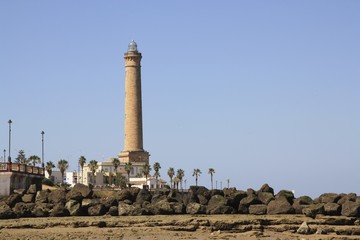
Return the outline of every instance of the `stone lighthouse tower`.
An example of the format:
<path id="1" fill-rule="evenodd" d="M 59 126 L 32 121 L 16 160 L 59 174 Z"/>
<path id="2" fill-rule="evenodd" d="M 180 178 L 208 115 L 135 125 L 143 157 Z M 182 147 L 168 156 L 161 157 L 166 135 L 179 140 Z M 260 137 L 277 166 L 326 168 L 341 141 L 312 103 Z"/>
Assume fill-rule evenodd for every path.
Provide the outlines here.
<path id="1" fill-rule="evenodd" d="M 133 41 L 131 41 L 128 47 L 128 51 L 124 54 L 125 64 L 125 130 L 124 149 L 119 154 L 120 161 L 124 163 L 130 162 L 136 165 L 142 165 L 149 162 L 149 153 L 143 149 L 143 138 L 142 115 L 141 78 L 141 66 L 140 64 L 142 57 L 141 53 L 137 49 L 137 44 Z"/>

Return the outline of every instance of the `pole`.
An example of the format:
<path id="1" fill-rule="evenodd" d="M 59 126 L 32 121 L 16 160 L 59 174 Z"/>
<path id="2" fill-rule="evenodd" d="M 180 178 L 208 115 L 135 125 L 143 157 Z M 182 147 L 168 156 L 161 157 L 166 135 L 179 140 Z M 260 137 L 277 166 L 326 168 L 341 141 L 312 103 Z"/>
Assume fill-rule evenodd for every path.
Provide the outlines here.
<path id="1" fill-rule="evenodd" d="M 6 149 L 3 150 L 4 154 L 4 160 L 3 160 L 5 163 L 6 159 Z"/>
<path id="2" fill-rule="evenodd" d="M 43 131 L 41 132 L 42 138 L 42 168 L 44 168 L 44 136 L 45 132 Z"/>
<path id="3" fill-rule="evenodd" d="M 9 149 L 8 154 L 9 154 L 8 158 L 8 162 L 11 162 L 11 123 L 12 123 L 11 119 L 8 121 L 9 125 Z"/>

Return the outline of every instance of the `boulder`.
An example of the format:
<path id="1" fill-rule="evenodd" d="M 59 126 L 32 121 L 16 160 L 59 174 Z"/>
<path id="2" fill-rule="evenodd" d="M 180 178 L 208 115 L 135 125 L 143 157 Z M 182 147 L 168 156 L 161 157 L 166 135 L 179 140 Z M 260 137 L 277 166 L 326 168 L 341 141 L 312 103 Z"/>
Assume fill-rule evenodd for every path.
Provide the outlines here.
<path id="1" fill-rule="evenodd" d="M 149 202 L 151 202 L 152 196 L 149 190 L 145 189 L 141 189 L 137 195 L 136 200 L 135 202 L 141 205 L 146 201 Z"/>
<path id="2" fill-rule="evenodd" d="M 228 201 L 228 205 L 234 208 L 234 209 L 238 209 L 240 202 L 243 199 L 248 196 L 247 195 L 246 192 L 242 191 L 239 191 L 234 188 L 230 189 L 224 189 L 224 196 Z"/>
<path id="3" fill-rule="evenodd" d="M 12 219 L 17 217 L 17 214 L 15 213 L 14 212 L 8 205 L 4 203 L 0 203 L 0 219 Z"/>
<path id="4" fill-rule="evenodd" d="M 151 204 L 149 207 L 151 211 L 154 215 L 169 215 L 174 213 L 174 212 L 173 208 L 172 208 L 170 203 L 165 199 L 166 200 L 161 200 Z"/>
<path id="5" fill-rule="evenodd" d="M 88 212 L 87 210 L 89 216 L 99 216 L 104 215 L 107 211 L 104 205 L 105 204 L 100 203 L 99 204 L 95 204 L 95 205 L 88 208 Z"/>
<path id="6" fill-rule="evenodd" d="M 87 198 L 82 200 L 82 204 L 81 204 L 83 208 L 87 208 L 95 205 L 100 203 L 100 199 L 89 199 Z"/>
<path id="7" fill-rule="evenodd" d="M 249 212 L 249 208 L 247 206 L 243 205 L 240 204 L 238 208 L 238 213 L 241 214 L 248 214 Z"/>
<path id="8" fill-rule="evenodd" d="M 294 209 L 288 201 L 286 197 L 278 197 L 273 200 L 267 205 L 267 214 L 271 215 L 278 214 L 292 214 L 296 211 Z"/>
<path id="9" fill-rule="evenodd" d="M 14 189 L 13 192 L 14 193 L 22 195 L 26 193 L 26 189 L 20 188 L 22 189 Z"/>
<path id="10" fill-rule="evenodd" d="M 257 193 L 261 192 L 265 192 L 270 193 L 273 195 L 274 195 L 274 191 L 272 187 L 270 187 L 266 182 L 258 191 Z"/>
<path id="11" fill-rule="evenodd" d="M 220 205 L 221 206 L 216 206 L 216 207 L 209 210 L 208 208 L 206 211 L 206 213 L 209 214 L 234 214 L 236 212 L 232 207 L 228 206 Z"/>
<path id="12" fill-rule="evenodd" d="M 202 205 L 198 203 L 196 203 L 192 202 L 194 203 L 189 203 L 186 207 L 186 213 L 189 214 L 205 214 L 206 212 L 206 206 Z"/>
<path id="13" fill-rule="evenodd" d="M 319 203 L 337 203 L 338 201 L 341 197 L 339 194 L 333 193 L 325 193 L 321 195 L 320 195 L 318 199 L 319 201 Z"/>
<path id="14" fill-rule="evenodd" d="M 294 199 L 294 195 L 293 192 L 286 190 L 282 190 L 280 191 L 276 194 L 275 198 L 280 198 L 285 197 L 290 204 L 292 204 Z"/>
<path id="15" fill-rule="evenodd" d="M 26 203 L 20 202 L 16 204 L 15 205 L 13 209 L 14 213 L 18 216 L 16 217 L 32 217 L 32 212 L 35 206 L 35 204 L 33 203 Z"/>
<path id="16" fill-rule="evenodd" d="M 349 217 L 360 217 L 360 203 L 350 201 L 346 201 L 346 202 L 342 204 L 342 206 L 341 215 Z"/>
<path id="17" fill-rule="evenodd" d="M 118 194 L 117 198 L 119 202 L 122 201 L 127 200 L 127 199 L 132 201 L 133 202 L 134 202 L 136 198 L 134 200 L 132 193 L 129 188 L 124 188 L 126 189 L 122 189 Z"/>
<path id="18" fill-rule="evenodd" d="M 111 206 L 109 209 L 109 210 L 107 214 L 111 216 L 118 216 L 119 215 L 118 206 Z"/>
<path id="19" fill-rule="evenodd" d="M 265 215 L 267 212 L 267 206 L 264 204 L 257 204 L 255 205 L 250 205 L 249 208 L 249 214 L 258 215 Z"/>
<path id="20" fill-rule="evenodd" d="M 205 196 L 201 195 L 197 195 L 197 197 L 198 201 L 196 201 L 202 205 L 207 205 L 209 200 L 209 198 L 208 200 Z"/>
<path id="21" fill-rule="evenodd" d="M 339 196 L 341 197 L 338 201 L 337 203 L 341 205 L 348 201 L 350 201 L 355 202 L 357 198 L 357 195 L 354 193 L 350 193 L 348 194 L 340 194 Z"/>
<path id="22" fill-rule="evenodd" d="M 121 216 L 129 216 L 133 215 L 134 209 L 135 211 L 135 207 L 134 205 L 130 205 L 122 202 L 120 202 L 118 206 L 118 215 Z"/>
<path id="23" fill-rule="evenodd" d="M 258 204 L 262 204 L 262 203 L 254 193 L 249 193 L 248 191 L 247 195 L 248 196 L 244 198 L 240 201 L 240 205 L 242 205 L 248 207 L 251 205 Z"/>
<path id="24" fill-rule="evenodd" d="M 164 193 L 163 195 L 163 192 L 159 192 L 155 194 L 154 194 L 151 200 L 151 203 L 155 204 L 156 203 L 160 201 L 164 201 L 165 199 L 167 202 L 167 197 Z"/>
<path id="25" fill-rule="evenodd" d="M 35 201 L 35 194 L 24 194 L 22 197 L 22 202 L 27 203 L 34 203 Z"/>
<path id="26" fill-rule="evenodd" d="M 48 217 L 52 208 L 54 207 L 54 205 L 49 203 L 36 203 L 36 204 L 32 212 L 32 215 L 35 217 Z"/>
<path id="27" fill-rule="evenodd" d="M 72 216 L 76 216 L 80 215 L 81 209 L 81 205 L 78 201 L 74 200 L 70 200 L 65 204 L 65 208 L 70 212 L 68 213 Z"/>
<path id="28" fill-rule="evenodd" d="M 182 214 L 186 213 L 186 209 L 184 204 L 179 202 L 171 202 L 170 205 L 173 210 L 175 214 Z"/>
<path id="29" fill-rule="evenodd" d="M 209 191 L 210 197 L 211 197 L 215 195 L 219 195 L 224 196 L 224 194 L 223 190 L 215 189 Z M 205 196 L 208 194 L 204 195 Z"/>
<path id="30" fill-rule="evenodd" d="M 310 234 L 311 232 L 311 230 L 306 221 L 304 221 L 299 228 L 298 227 L 297 233 L 302 234 Z"/>
<path id="31" fill-rule="evenodd" d="M 37 190 L 36 184 L 31 184 L 28 189 L 27 192 L 29 194 L 36 194 Z"/>
<path id="32" fill-rule="evenodd" d="M 182 193 L 178 192 L 180 191 L 175 190 L 171 190 L 167 196 L 168 201 L 170 202 L 174 202 L 183 203 L 183 197 Z"/>
<path id="33" fill-rule="evenodd" d="M 313 200 L 308 196 L 303 196 L 296 198 L 293 202 L 293 204 L 304 205 L 309 205 L 313 203 Z"/>
<path id="34" fill-rule="evenodd" d="M 305 208 L 302 211 L 305 216 L 309 217 L 314 218 L 319 214 L 324 214 L 324 205 L 323 203 L 320 203 L 316 204 L 309 205 Z"/>
<path id="35" fill-rule="evenodd" d="M 64 204 L 60 203 L 59 203 L 55 205 L 52 210 L 50 214 L 50 217 L 59 217 L 68 216 L 70 215 L 68 210 L 65 208 Z"/>
<path id="36" fill-rule="evenodd" d="M 48 200 L 49 202 L 55 204 L 53 205 L 63 204 L 63 206 L 66 202 L 66 191 L 63 189 L 58 189 L 51 191 L 48 195 Z"/>
<path id="37" fill-rule="evenodd" d="M 83 198 L 89 198 L 93 193 L 91 189 L 87 186 L 83 184 L 78 183 L 67 193 L 66 197 L 67 201 L 70 200 L 75 200 L 79 202 L 81 202 Z"/>
<path id="38" fill-rule="evenodd" d="M 12 194 L 6 198 L 5 203 L 12 208 L 18 203 L 22 201 L 22 195 L 18 194 Z"/>
<path id="39" fill-rule="evenodd" d="M 48 201 L 48 196 L 50 192 L 50 190 L 41 190 L 43 191 L 39 191 L 36 193 L 35 202 L 38 203 L 47 203 Z"/>
<path id="40" fill-rule="evenodd" d="M 330 202 L 331 203 L 326 203 L 324 206 L 324 213 L 325 215 L 336 216 L 340 216 L 341 214 L 341 205 L 340 205 L 336 203 Z"/>
<path id="41" fill-rule="evenodd" d="M 104 205 L 107 210 L 107 211 L 111 208 L 109 207 L 115 206 L 117 207 L 119 202 L 117 198 L 113 196 L 108 196 L 110 197 L 107 197 L 100 199 L 100 203 L 104 204 Z"/>
<path id="42" fill-rule="evenodd" d="M 270 192 L 258 192 L 257 196 L 260 201 L 264 204 L 266 205 L 271 201 L 275 199 L 274 195 Z"/>

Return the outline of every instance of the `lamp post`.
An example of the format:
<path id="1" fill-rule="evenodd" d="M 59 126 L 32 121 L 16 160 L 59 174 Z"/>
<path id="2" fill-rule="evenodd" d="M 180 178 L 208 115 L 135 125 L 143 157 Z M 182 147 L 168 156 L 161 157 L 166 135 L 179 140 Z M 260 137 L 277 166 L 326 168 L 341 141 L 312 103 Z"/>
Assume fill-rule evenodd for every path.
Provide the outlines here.
<path id="1" fill-rule="evenodd" d="M 42 138 L 42 168 L 44 168 L 44 136 L 45 132 L 43 131 L 41 132 Z"/>
<path id="2" fill-rule="evenodd" d="M 3 150 L 4 156 L 3 160 L 5 163 L 6 159 L 6 149 Z"/>
<path id="3" fill-rule="evenodd" d="M 12 123 L 11 118 L 8 122 L 9 126 L 9 149 L 8 154 L 9 154 L 8 158 L 8 162 L 11 162 L 11 125 Z"/>

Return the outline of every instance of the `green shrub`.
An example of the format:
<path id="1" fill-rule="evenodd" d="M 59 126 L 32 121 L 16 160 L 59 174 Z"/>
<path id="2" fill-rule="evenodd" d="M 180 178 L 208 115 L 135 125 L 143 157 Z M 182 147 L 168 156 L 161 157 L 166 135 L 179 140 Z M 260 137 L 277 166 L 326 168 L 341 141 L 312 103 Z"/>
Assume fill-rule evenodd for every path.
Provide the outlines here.
<path id="1" fill-rule="evenodd" d="M 54 186 L 53 180 L 52 182 L 50 179 L 47 178 L 44 178 L 42 181 L 42 184 L 50 186 Z"/>

